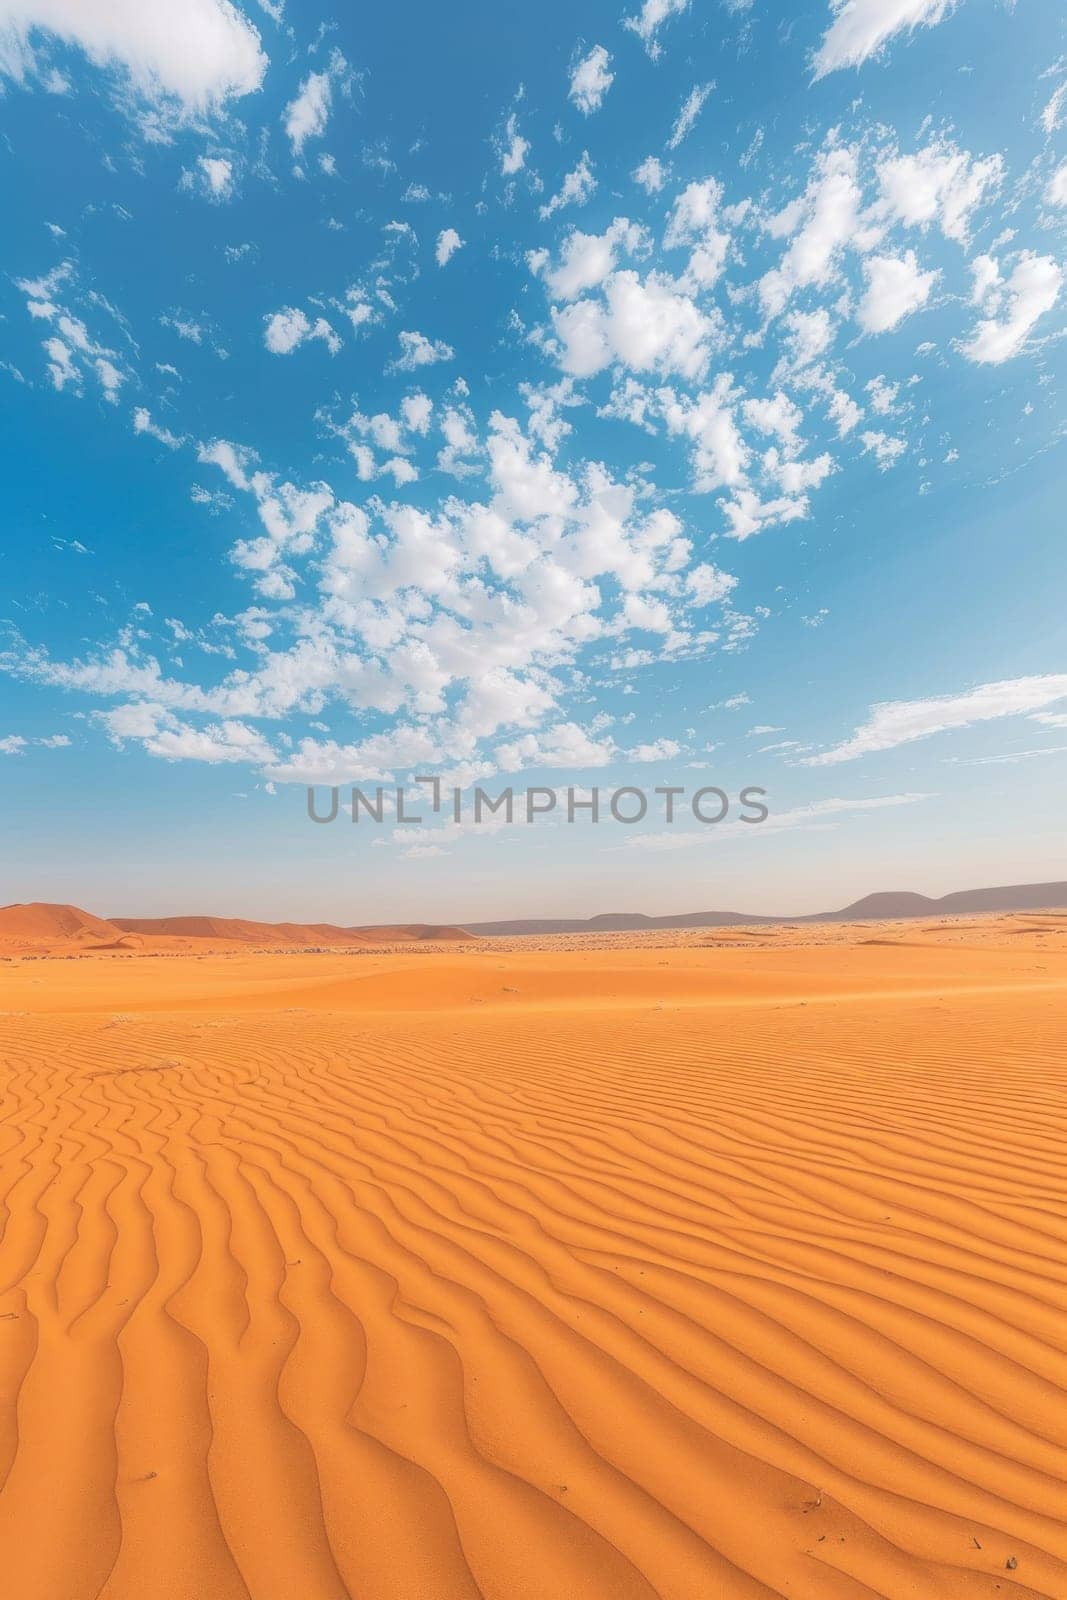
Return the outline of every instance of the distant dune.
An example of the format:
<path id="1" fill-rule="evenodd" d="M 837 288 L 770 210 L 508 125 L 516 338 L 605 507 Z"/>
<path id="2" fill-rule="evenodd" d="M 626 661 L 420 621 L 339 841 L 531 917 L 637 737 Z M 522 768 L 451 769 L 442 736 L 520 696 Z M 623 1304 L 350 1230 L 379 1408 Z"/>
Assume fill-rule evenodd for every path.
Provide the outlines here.
<path id="1" fill-rule="evenodd" d="M 337 925 L 322 923 L 266 922 L 209 915 L 186 915 L 151 918 L 101 918 L 72 905 L 34 902 L 0 907 L 0 946 L 38 950 L 105 947 L 174 949 L 192 941 L 267 949 L 358 948 L 385 944 L 459 942 L 481 938 L 609 933 L 830 922 L 889 921 L 943 915 L 970 915 L 1067 907 L 1067 882 L 992 887 L 958 891 L 937 899 L 906 891 L 875 892 L 840 909 L 799 916 L 774 916 L 719 910 L 651 916 L 638 912 L 610 912 L 587 918 L 512 919 L 469 924 Z"/>
<path id="2" fill-rule="evenodd" d="M 120 937 L 120 929 L 114 924 L 72 905 L 33 902 L 22 904 L 13 904 L 0 908 L 0 939 L 13 941 L 114 940 Z"/>
<path id="3" fill-rule="evenodd" d="M 208 942 L 213 946 L 243 945 L 259 949 L 290 949 L 332 947 L 359 947 L 398 943 L 474 941 L 467 931 L 456 926 L 423 924 L 341 927 L 329 924 L 271 923 L 206 915 L 103 919 L 71 905 L 34 902 L 0 907 L 0 946 L 37 951 L 106 948 L 147 948 L 164 950 L 185 947 L 190 940 Z"/>

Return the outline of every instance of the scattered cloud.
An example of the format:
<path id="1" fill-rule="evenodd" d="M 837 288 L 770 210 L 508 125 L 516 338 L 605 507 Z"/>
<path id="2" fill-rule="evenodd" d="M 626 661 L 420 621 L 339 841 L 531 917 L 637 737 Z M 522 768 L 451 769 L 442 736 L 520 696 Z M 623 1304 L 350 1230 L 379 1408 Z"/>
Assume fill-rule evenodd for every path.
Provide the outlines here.
<path id="1" fill-rule="evenodd" d="M 714 88 L 713 82 L 694 86 L 684 101 L 674 124 L 668 143 L 668 149 L 676 150 L 692 130 Z"/>
<path id="2" fill-rule="evenodd" d="M 649 194 L 659 193 L 664 187 L 670 175 L 670 166 L 661 162 L 659 158 L 650 155 L 632 172 L 632 179 Z"/>
<path id="3" fill-rule="evenodd" d="M 1024 249 L 1017 255 L 1009 277 L 1003 278 L 999 264 L 992 256 L 980 256 L 974 261 L 976 302 L 987 314 L 976 326 L 970 338 L 961 342 L 959 347 L 968 360 L 981 364 L 1000 364 L 1016 356 L 1024 349 L 1037 322 L 1056 304 L 1063 282 L 1063 270 L 1052 257 Z"/>
<path id="4" fill-rule="evenodd" d="M 435 258 L 438 266 L 442 268 L 465 243 L 454 227 L 448 227 L 438 234 L 435 250 Z"/>
<path id="5" fill-rule="evenodd" d="M 1067 697 L 1067 674 L 1045 674 L 987 683 L 957 694 L 911 700 L 884 702 L 873 706 L 867 721 L 848 739 L 817 754 L 803 758 L 800 764 L 814 767 L 847 762 L 872 753 L 885 751 L 942 732 L 962 729 L 980 723 L 1009 716 L 1034 713 Z"/>
<path id="6" fill-rule="evenodd" d="M 639 37 L 652 60 L 658 60 L 663 52 L 658 36 L 663 24 L 672 16 L 688 10 L 689 0 L 645 0 L 637 16 L 626 17 L 622 25 Z"/>
<path id="7" fill-rule="evenodd" d="M 571 100 L 584 115 L 588 116 L 599 109 L 614 79 L 614 74 L 609 70 L 611 58 L 607 50 L 598 44 L 576 63 L 572 71 L 568 93 Z"/>
<path id="8" fill-rule="evenodd" d="M 454 349 L 441 339 L 431 340 L 419 332 L 411 331 L 402 331 L 397 336 L 402 351 L 393 364 L 394 369 L 400 371 L 412 371 L 420 367 L 453 359 L 455 354 Z"/>
<path id="9" fill-rule="evenodd" d="M 563 208 L 574 205 L 579 206 L 584 205 L 596 190 L 597 184 L 588 152 L 583 151 L 575 168 L 564 177 L 560 190 L 546 203 L 540 207 L 539 213 L 541 220 L 546 220 Z"/>
<path id="10" fill-rule="evenodd" d="M 895 327 L 904 319 L 926 303 L 940 274 L 935 270 L 921 271 L 914 251 L 908 250 L 901 256 L 869 255 L 862 264 L 867 286 L 856 311 L 856 319 L 863 331 L 872 334 L 883 333 Z"/>
<path id="11" fill-rule="evenodd" d="M 121 90 L 136 102 L 164 114 L 185 119 L 210 113 L 232 99 L 248 95 L 260 88 L 267 66 L 258 31 L 229 0 L 154 0 L 153 5 L 115 4 L 115 0 L 6 0 L 0 10 L 0 73 L 20 84 L 38 80 L 55 92 L 56 84 L 48 52 L 49 39 L 80 49 L 94 66 L 116 73 Z M 146 133 L 162 132 L 160 121 L 143 122 Z"/>
<path id="12" fill-rule="evenodd" d="M 843 67 L 858 67 L 873 56 L 879 55 L 891 39 L 906 30 L 910 33 L 921 27 L 933 27 L 939 23 L 955 8 L 956 0 L 831 0 L 832 21 L 814 58 L 813 64 L 816 80 Z"/>
<path id="13" fill-rule="evenodd" d="M 529 142 L 519 134 L 516 114 L 512 113 L 507 119 L 503 137 L 498 143 L 498 151 L 501 163 L 501 173 L 505 176 L 513 176 L 523 168 L 530 148 Z"/>
<path id="14" fill-rule="evenodd" d="M 347 62 L 339 50 L 334 49 L 325 70 L 310 73 L 301 83 L 297 96 L 286 106 L 283 121 L 295 157 L 300 158 L 308 139 L 320 139 L 324 134 L 329 120 L 335 88 L 347 91 L 351 78 Z"/>
<path id="15" fill-rule="evenodd" d="M 302 309 L 288 307 L 265 317 L 264 344 L 272 354 L 289 355 L 301 345 L 309 341 L 322 340 L 332 355 L 338 353 L 342 345 L 342 341 L 330 324 L 323 317 L 316 317 L 313 322 Z"/>

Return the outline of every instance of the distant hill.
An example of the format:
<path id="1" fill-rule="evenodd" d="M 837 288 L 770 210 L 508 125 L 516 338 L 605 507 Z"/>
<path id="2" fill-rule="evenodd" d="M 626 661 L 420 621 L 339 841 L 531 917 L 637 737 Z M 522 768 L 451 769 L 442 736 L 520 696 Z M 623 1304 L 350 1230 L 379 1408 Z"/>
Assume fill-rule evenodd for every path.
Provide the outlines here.
<path id="1" fill-rule="evenodd" d="M 841 909 L 798 916 L 755 915 L 722 909 L 654 917 L 638 912 L 608 912 L 589 918 L 513 919 L 458 925 L 425 924 L 344 926 L 322 923 L 273 923 L 205 915 L 102 919 L 73 905 L 36 902 L 0 907 L 0 943 L 9 947 L 83 949 L 135 947 L 145 940 L 207 940 L 264 949 L 353 948 L 403 943 L 462 942 L 484 937 L 610 932 L 878 920 L 1030 911 L 1067 907 L 1067 882 L 992 887 L 954 892 L 937 899 L 906 890 L 874 892 Z"/>
<path id="2" fill-rule="evenodd" d="M 915 892 L 889 891 L 870 894 L 838 910 L 795 916 L 755 915 L 729 911 L 711 911 L 653 917 L 640 913 L 606 913 L 587 919 L 520 919 L 465 924 L 470 933 L 486 937 L 674 929 L 690 927 L 723 927 L 759 924 L 882 920 L 1034 910 L 1067 906 L 1067 882 L 994 887 L 956 892 L 935 899 Z"/>

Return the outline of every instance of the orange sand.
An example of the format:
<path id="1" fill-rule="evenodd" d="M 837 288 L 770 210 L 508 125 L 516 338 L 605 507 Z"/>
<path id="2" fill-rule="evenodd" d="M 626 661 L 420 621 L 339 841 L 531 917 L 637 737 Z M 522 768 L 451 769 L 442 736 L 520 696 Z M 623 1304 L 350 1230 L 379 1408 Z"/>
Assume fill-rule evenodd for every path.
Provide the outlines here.
<path id="1" fill-rule="evenodd" d="M 0 1595 L 15 1600 L 866 1600 L 1061 1600 L 1067 1595 L 1064 1214 L 1067 917 L 1033 914 L 968 921 L 546 940 L 362 953 L 98 954 L 0 961 L 0 1484 Z"/>

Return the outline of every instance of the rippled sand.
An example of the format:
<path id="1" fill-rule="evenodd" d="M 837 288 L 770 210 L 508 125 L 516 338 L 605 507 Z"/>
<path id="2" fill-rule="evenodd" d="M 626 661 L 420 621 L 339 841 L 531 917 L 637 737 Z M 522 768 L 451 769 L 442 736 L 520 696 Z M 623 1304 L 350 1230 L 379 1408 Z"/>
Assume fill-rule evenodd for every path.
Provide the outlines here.
<path id="1" fill-rule="evenodd" d="M 524 942 L 376 955 L 101 955 L 0 964 L 0 1197 L 0 1592 L 14 1600 L 614 1600 L 940 1600 L 1066 1596 L 1064 1196 L 1067 918 L 1033 916 L 889 927 Z"/>

